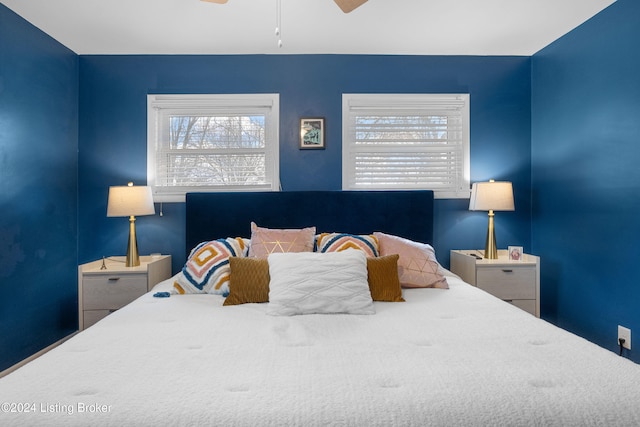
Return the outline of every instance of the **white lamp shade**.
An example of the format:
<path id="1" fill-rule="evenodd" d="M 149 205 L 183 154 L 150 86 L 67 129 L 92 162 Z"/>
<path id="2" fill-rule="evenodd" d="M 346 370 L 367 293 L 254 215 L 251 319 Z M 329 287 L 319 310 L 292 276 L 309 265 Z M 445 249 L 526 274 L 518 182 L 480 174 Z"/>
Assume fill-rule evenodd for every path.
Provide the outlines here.
<path id="1" fill-rule="evenodd" d="M 109 192 L 107 212 L 108 217 L 152 215 L 156 213 L 153 202 L 153 197 L 151 187 L 145 186 L 113 186 L 109 188 Z"/>
<path id="2" fill-rule="evenodd" d="M 469 207 L 469 210 L 480 211 L 511 211 L 515 210 L 512 185 L 512 182 L 502 182 L 491 181 L 483 182 L 473 183 Z"/>

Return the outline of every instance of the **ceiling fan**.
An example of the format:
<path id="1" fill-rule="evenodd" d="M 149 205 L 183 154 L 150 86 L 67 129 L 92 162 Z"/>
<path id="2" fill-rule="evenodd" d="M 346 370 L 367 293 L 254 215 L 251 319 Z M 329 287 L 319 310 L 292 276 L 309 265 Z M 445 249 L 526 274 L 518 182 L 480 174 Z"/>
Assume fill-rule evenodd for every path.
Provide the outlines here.
<path id="1" fill-rule="evenodd" d="M 352 11 L 363 4 L 369 0 L 333 0 L 341 9 L 344 13 L 348 13 Z M 227 3 L 228 0 L 201 0 L 203 1 L 221 4 Z"/>

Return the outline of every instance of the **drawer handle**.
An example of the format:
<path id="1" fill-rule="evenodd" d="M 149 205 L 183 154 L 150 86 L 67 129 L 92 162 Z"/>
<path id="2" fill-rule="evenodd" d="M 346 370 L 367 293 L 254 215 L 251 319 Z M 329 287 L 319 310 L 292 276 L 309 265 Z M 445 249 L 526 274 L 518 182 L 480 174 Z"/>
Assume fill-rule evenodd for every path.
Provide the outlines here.
<path id="1" fill-rule="evenodd" d="M 505 273 L 513 273 L 513 270 L 511 269 L 503 269 L 501 270 Z"/>
<path id="2" fill-rule="evenodd" d="M 110 282 L 114 282 L 120 280 L 120 278 L 118 277 L 109 277 L 108 280 Z"/>

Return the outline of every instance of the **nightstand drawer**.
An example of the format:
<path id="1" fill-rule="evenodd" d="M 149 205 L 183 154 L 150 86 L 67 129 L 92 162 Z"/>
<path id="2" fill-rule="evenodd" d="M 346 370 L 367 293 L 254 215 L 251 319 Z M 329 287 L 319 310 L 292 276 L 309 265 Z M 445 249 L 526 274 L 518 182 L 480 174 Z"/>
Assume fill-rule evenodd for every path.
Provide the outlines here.
<path id="1" fill-rule="evenodd" d="M 100 320 L 112 313 L 112 310 L 83 310 L 84 320 L 84 327 L 86 328 L 96 323 Z"/>
<path id="2" fill-rule="evenodd" d="M 517 307 L 533 315 L 536 315 L 536 300 L 532 299 L 533 300 L 507 300 L 508 302 Z"/>
<path id="3" fill-rule="evenodd" d="M 83 300 L 84 310 L 117 310 L 147 292 L 147 276 L 143 274 L 133 275 L 124 275 L 113 274 L 109 275 L 84 276 L 83 284 Z"/>
<path id="4" fill-rule="evenodd" d="M 533 267 L 527 267 L 510 266 L 506 267 L 499 267 L 477 268 L 477 286 L 498 297 L 505 300 L 519 300 L 536 299 L 536 269 Z"/>

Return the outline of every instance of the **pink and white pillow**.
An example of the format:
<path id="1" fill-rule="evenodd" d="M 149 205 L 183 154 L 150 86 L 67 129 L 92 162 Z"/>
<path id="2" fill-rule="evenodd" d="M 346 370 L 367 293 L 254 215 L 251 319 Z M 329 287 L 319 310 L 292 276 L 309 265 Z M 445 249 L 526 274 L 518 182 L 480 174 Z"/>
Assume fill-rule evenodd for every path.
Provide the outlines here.
<path id="1" fill-rule="evenodd" d="M 266 258 L 273 253 L 285 253 L 312 252 L 314 247 L 314 240 L 316 231 L 316 227 L 309 227 L 301 229 L 272 229 L 260 227 L 251 221 L 251 244 L 249 250 L 249 257 Z"/>
<path id="2" fill-rule="evenodd" d="M 379 232 L 374 233 L 379 242 L 381 256 L 395 254 L 399 254 L 398 267 L 399 279 L 402 287 L 407 288 L 434 288 L 449 289 L 446 278 L 440 273 L 440 266 L 435 256 L 435 252 L 432 246 L 428 244 L 413 241 L 400 237 L 386 234 Z"/>

